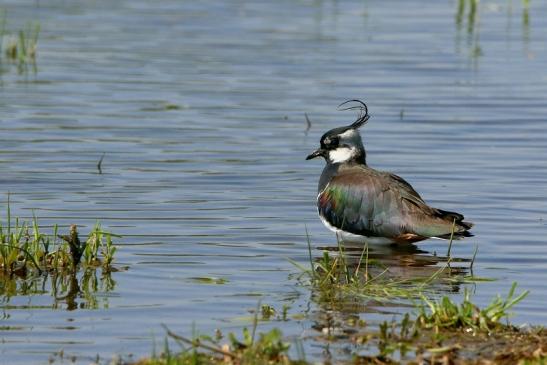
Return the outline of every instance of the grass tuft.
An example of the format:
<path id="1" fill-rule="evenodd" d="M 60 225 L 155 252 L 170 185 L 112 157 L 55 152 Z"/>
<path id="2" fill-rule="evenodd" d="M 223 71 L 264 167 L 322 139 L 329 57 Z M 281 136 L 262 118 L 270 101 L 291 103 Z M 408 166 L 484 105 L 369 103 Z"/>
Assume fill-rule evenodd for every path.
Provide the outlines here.
<path id="1" fill-rule="evenodd" d="M 424 297 L 422 298 L 425 305 L 420 306 L 420 312 L 417 318 L 417 322 L 424 328 L 432 328 L 438 331 L 439 328 L 456 329 L 461 328 L 476 331 L 490 331 L 498 326 L 501 318 L 507 317 L 511 314 L 507 311 L 527 296 L 529 292 L 525 291 L 515 297 L 515 292 L 517 284 L 515 281 L 512 285 L 506 298 L 502 299 L 498 294 L 486 308 L 482 309 L 472 303 L 469 290 L 465 290 L 463 302 L 458 304 L 452 301 L 449 297 L 445 296 L 437 301 L 431 301 Z"/>
<path id="2" fill-rule="evenodd" d="M 445 265 L 436 269 L 431 275 L 424 277 L 403 277 L 392 274 L 389 267 L 385 267 L 382 263 L 369 257 L 369 245 L 365 244 L 357 257 L 348 254 L 340 241 L 334 254 L 324 249 L 322 258 L 314 260 L 311 256 L 311 245 L 308 237 L 308 249 L 310 257 L 310 268 L 305 267 L 289 259 L 300 271 L 300 278 L 306 278 L 305 283 L 311 286 L 319 302 L 330 303 L 338 307 L 346 302 L 353 302 L 357 299 L 373 300 L 379 302 L 383 302 L 402 299 L 413 300 L 419 299 L 428 292 L 434 292 L 434 286 L 457 282 L 464 279 L 457 270 L 451 269 L 448 264 L 450 260 L 448 258 Z"/>
<path id="3" fill-rule="evenodd" d="M 2 54 L 6 60 L 17 65 L 20 73 L 27 71 L 30 64 L 36 73 L 36 62 L 38 41 L 41 27 L 39 22 L 28 22 L 24 28 L 12 33 L 7 31 L 7 12 L 0 8 L 0 62 Z"/>
<path id="4" fill-rule="evenodd" d="M 180 352 L 174 353 L 166 343 L 162 354 L 138 361 L 133 365 L 179 365 L 212 364 L 255 365 L 269 364 L 298 365 L 309 364 L 304 360 L 293 360 L 289 358 L 288 352 L 291 344 L 283 340 L 282 332 L 275 328 L 267 332 L 259 333 L 258 338 L 254 339 L 252 334 L 247 328 L 243 329 L 242 338 L 237 338 L 235 334 L 229 333 L 227 337 L 228 343 L 220 344 L 224 337 L 218 330 L 214 337 L 203 335 L 189 338 L 176 334 L 164 326 L 169 338 L 175 341 L 181 348 Z"/>
<path id="5" fill-rule="evenodd" d="M 77 271 L 78 267 L 91 268 L 101 267 L 107 271 L 111 270 L 117 248 L 113 244 L 112 240 L 113 234 L 103 231 L 99 223 L 92 228 L 86 240 L 81 241 L 76 225 L 71 225 L 69 235 L 58 235 L 58 226 L 54 225 L 53 234 L 45 234 L 40 230 L 37 218 L 33 215 L 32 222 L 26 222 L 18 218 L 13 219 L 11 215 L 10 204 L 8 195 L 6 226 L 0 222 L 0 274 L 9 276 L 14 275 L 25 277 L 33 272 L 37 272 L 39 275 L 43 272 Z"/>

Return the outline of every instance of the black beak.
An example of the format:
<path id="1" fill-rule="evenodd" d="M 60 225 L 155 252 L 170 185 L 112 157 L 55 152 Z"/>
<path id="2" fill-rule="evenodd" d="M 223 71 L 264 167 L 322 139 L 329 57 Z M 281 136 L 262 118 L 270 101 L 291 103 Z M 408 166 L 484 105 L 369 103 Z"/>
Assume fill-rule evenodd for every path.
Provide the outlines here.
<path id="1" fill-rule="evenodd" d="M 326 151 L 323 149 L 320 148 L 318 149 L 306 157 L 306 160 L 308 160 L 321 156 L 325 156 Z"/>

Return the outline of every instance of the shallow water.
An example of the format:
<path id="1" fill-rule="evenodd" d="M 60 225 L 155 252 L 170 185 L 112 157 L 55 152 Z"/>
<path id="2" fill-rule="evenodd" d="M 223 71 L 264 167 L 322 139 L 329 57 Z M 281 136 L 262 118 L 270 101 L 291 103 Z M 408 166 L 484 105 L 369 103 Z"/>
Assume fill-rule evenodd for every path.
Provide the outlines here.
<path id="1" fill-rule="evenodd" d="M 507 293 L 513 280 L 532 293 L 517 308 L 514 323 L 547 324 L 546 246 L 547 112 L 547 6 L 534 0 L 526 10 L 519 1 L 482 1 L 475 15 L 467 8 L 459 15 L 457 2 L 381 1 L 181 2 L 173 1 L 30 1 L 6 0 L 0 6 L 8 11 L 8 30 L 20 29 L 29 20 L 41 22 L 36 75 L 32 70 L 22 74 L 4 60 L 0 77 L 0 193 L 11 192 L 12 214 L 28 218 L 34 210 L 42 226 L 78 224 L 84 233 L 97 221 L 122 236 L 116 264 L 130 269 L 112 274 L 113 286 L 99 286 L 94 295 L 77 297 L 77 311 L 64 299 L 54 299 L 48 282 L 20 295 L 2 297 L 0 364 L 46 363 L 52 354 L 63 349 L 65 358 L 75 355 L 78 362 L 87 363 L 98 354 L 107 360 L 115 354 L 141 356 L 151 354 L 153 339 L 163 340 L 162 322 L 178 332 L 190 335 L 193 324 L 206 334 L 218 327 L 230 332 L 246 325 L 259 300 L 278 309 L 289 304 L 289 315 L 305 312 L 309 316 L 284 323 L 268 322 L 262 326 L 281 326 L 287 336 L 308 338 L 317 334 L 313 323 L 324 314 L 310 299 L 310 293 L 290 275 L 298 271 L 286 259 L 307 263 L 306 226 L 314 246 L 334 246 L 335 240 L 315 215 L 316 185 L 323 163 L 303 160 L 327 129 L 352 122 L 355 114 L 336 111 L 336 105 L 350 97 L 367 101 L 372 118 L 363 131 L 370 166 L 403 175 L 432 205 L 460 212 L 476 224 L 474 238 L 455 243 L 453 253 L 459 257 L 471 257 L 476 243 L 479 248 L 474 274 L 498 280 L 476 285 L 476 302 L 486 304 L 495 293 Z M 428 256 L 446 251 L 446 242 L 431 240 L 418 245 Z M 326 357 L 323 344 L 311 340 L 304 343 L 312 359 Z M 364 313 L 366 320 L 391 318 L 392 314 Z M 209 284 L 197 278 L 225 278 L 225 284 Z M 103 152 L 102 174 L 95 168 Z M 307 132 L 304 112 L 313 124 Z M 388 250 L 386 258 L 398 255 Z"/>

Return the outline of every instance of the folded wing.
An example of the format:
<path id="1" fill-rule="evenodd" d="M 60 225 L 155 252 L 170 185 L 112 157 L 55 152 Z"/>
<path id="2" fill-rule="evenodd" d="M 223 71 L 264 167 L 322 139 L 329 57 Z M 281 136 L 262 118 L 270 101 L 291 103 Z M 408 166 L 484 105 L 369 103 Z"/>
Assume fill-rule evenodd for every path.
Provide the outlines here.
<path id="1" fill-rule="evenodd" d="M 404 237 L 414 241 L 431 237 L 443 237 L 450 234 L 455 220 L 455 233 L 462 234 L 467 231 L 473 225 L 463 221 L 463 216 L 457 213 L 449 212 L 429 207 L 415 190 L 403 179 L 396 175 L 374 170 L 365 166 L 352 166 L 339 171 L 338 173 L 318 196 L 318 206 L 319 214 L 328 222 L 335 227 L 354 234 L 366 236 L 387 237 L 397 238 Z"/>

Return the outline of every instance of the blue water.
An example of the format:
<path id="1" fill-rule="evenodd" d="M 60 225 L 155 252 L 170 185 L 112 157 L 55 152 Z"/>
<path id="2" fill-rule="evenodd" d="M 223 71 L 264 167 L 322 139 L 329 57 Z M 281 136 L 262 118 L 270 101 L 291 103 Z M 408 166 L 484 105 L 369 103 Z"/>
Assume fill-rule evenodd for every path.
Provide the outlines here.
<path id="1" fill-rule="evenodd" d="M 547 190 L 547 72 L 547 6 L 532 0 L 528 10 L 518 1 L 483 1 L 473 18 L 467 6 L 458 21 L 457 2 L 381 1 L 180 2 L 176 1 L 3 1 L 0 6 L 7 11 L 7 31 L 13 32 L 33 20 L 41 23 L 36 70 L 21 73 L 4 58 L 0 70 L 0 194 L 11 194 L 12 215 L 29 218 L 34 211 L 45 231 L 58 222 L 64 230 L 76 223 L 85 234 L 98 219 L 105 228 L 122 235 L 115 265 L 128 270 L 113 273 L 114 287 L 99 286 L 91 295 L 75 298 L 79 308 L 71 311 L 66 300 L 53 297 L 47 280 L 41 293 L 2 296 L 0 364 L 46 364 L 51 356 L 88 363 L 98 355 L 106 361 L 116 355 L 149 356 L 154 343 L 163 341 L 162 323 L 182 334 L 191 335 L 193 323 L 204 334 L 219 328 L 228 333 L 247 325 L 259 300 L 278 309 L 290 305 L 289 315 L 308 314 L 286 322 L 269 321 L 260 325 L 264 328 L 279 326 L 289 338 L 304 338 L 309 359 L 323 359 L 323 344 L 312 339 L 320 333 L 312 327 L 323 313 L 293 276 L 298 271 L 286 258 L 307 264 L 306 226 L 314 247 L 335 245 L 335 238 L 317 219 L 315 207 L 316 184 L 323 165 L 319 160 L 304 161 L 327 129 L 353 122 L 355 114 L 336 111 L 336 104 L 357 97 L 367 102 L 372 119 L 362 131 L 370 166 L 399 174 L 409 181 L 431 205 L 463 213 L 476 224 L 473 238 L 455 243 L 452 254 L 468 258 L 479 245 L 474 274 L 498 280 L 476 285 L 475 301 L 485 305 L 496 293 L 505 294 L 514 280 L 532 293 L 515 309 L 514 323 L 546 324 Z M 431 240 L 418 245 L 429 254 L 446 251 L 446 242 Z M 208 284 L 192 278 L 225 278 L 226 284 Z M 365 318 L 383 319 L 380 314 L 360 313 Z M 304 112 L 312 120 L 311 130 L 307 131 Z M 104 152 L 101 175 L 95 167 Z"/>

